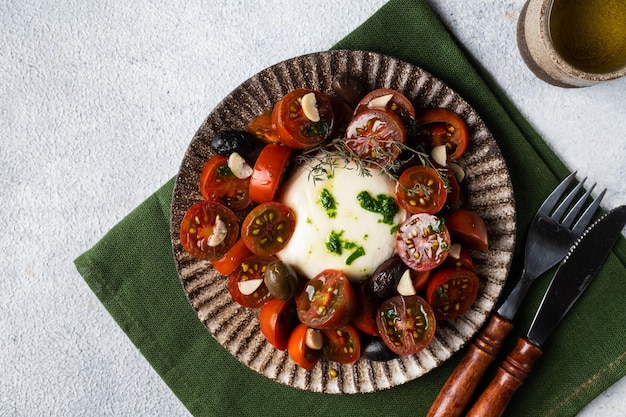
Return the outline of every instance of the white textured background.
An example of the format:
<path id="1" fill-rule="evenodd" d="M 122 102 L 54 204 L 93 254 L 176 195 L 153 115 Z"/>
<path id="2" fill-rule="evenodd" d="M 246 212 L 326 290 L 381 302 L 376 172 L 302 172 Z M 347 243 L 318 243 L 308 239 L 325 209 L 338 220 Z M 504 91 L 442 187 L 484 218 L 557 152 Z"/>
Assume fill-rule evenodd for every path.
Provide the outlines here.
<path id="1" fill-rule="evenodd" d="M 122 416 L 183 416 L 189 414 L 110 317 L 76 271 L 71 262 L 176 172 L 189 140 L 210 110 L 231 90 L 254 73 L 281 60 L 306 53 L 327 49 L 382 6 L 385 0 L 251 1 L 222 0 L 179 2 L 156 0 L 85 2 L 65 0 L 0 0 L 0 272 L 0 416 Z M 559 89 L 539 81 L 524 67 L 515 45 L 515 25 L 524 0 L 479 1 L 427 0 L 460 40 L 485 67 L 568 166 L 610 190 L 603 207 L 610 208 L 626 203 L 626 79 L 578 90 Z M 588 406 L 580 416 L 621 417 L 626 409 L 626 379 Z"/>

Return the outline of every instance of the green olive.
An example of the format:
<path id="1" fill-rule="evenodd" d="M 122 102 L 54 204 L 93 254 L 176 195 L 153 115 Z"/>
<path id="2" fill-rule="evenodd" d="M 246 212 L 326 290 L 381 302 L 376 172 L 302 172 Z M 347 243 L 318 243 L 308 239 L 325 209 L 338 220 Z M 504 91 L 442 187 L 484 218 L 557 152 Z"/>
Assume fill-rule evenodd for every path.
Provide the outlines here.
<path id="1" fill-rule="evenodd" d="M 264 275 L 264 282 L 270 294 L 274 297 L 281 300 L 285 300 L 289 299 L 295 295 L 298 288 L 298 277 L 292 267 L 285 263 L 279 260 L 271 262 L 267 265 L 267 269 Z"/>

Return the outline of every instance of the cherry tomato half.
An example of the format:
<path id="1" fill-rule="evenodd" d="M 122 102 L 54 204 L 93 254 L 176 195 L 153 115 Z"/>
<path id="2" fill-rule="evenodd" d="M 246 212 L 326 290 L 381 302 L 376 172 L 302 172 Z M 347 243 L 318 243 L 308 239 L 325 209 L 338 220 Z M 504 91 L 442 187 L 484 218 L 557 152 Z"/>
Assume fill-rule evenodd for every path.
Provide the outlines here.
<path id="1" fill-rule="evenodd" d="M 484 221 L 478 214 L 473 211 L 465 209 L 458 209 L 449 213 L 444 216 L 446 224 L 452 236 L 457 240 L 464 244 L 470 249 L 484 252 L 488 250 L 488 236 L 487 227 Z"/>
<path id="2" fill-rule="evenodd" d="M 462 268 L 444 268 L 437 271 L 433 276 L 429 282 L 426 291 L 426 299 L 433 309 L 436 319 L 453 319 L 462 315 L 471 307 L 475 300 L 479 289 L 479 279 L 472 271 Z"/>
<path id="3" fill-rule="evenodd" d="M 295 215 L 291 209 L 282 203 L 272 201 L 258 205 L 245 217 L 242 223 L 241 230 L 242 239 L 246 245 L 254 254 L 261 255 L 272 255 L 283 249 L 290 239 L 295 229 L 296 221 Z"/>
<path id="4" fill-rule="evenodd" d="M 412 281 L 413 286 L 418 293 L 423 290 L 428 282 L 430 277 L 431 270 L 421 271 L 417 271 L 410 269 L 410 274 Z"/>
<path id="5" fill-rule="evenodd" d="M 276 299 L 270 299 L 262 306 L 259 314 L 260 328 L 267 340 L 271 344 L 279 350 L 283 351 L 287 349 L 290 335 L 293 330 L 299 323 L 297 316 L 295 304 L 293 299 L 285 301 Z"/>
<path id="6" fill-rule="evenodd" d="M 400 355 L 408 355 L 416 353 L 427 347 L 435 336 L 436 322 L 433 310 L 427 302 L 417 295 L 407 296 L 397 295 L 383 302 L 378 310 L 377 322 L 381 336 L 386 345 L 394 352 Z"/>
<path id="7" fill-rule="evenodd" d="M 285 146 L 278 144 L 267 144 L 262 149 L 254 165 L 253 172 L 250 178 L 250 187 L 249 191 L 251 200 L 258 203 L 263 203 L 275 200 L 277 194 L 285 172 L 289 164 L 289 160 L 291 153 L 291 149 Z"/>
<path id="8" fill-rule="evenodd" d="M 304 369 L 309 370 L 313 369 L 321 356 L 322 351 L 312 349 L 306 345 L 306 333 L 309 328 L 305 323 L 301 323 L 296 326 L 289 337 L 288 346 L 288 353 L 291 359 Z"/>
<path id="9" fill-rule="evenodd" d="M 396 236 L 396 249 L 398 254 L 408 267 L 417 271 L 423 271 L 433 269 L 442 263 L 447 257 L 450 245 L 450 235 L 443 220 L 435 216 L 424 213 L 411 215 L 400 227 Z"/>
<path id="10" fill-rule="evenodd" d="M 407 97 L 401 93 L 395 90 L 384 88 L 380 88 L 372 91 L 365 95 L 356 106 L 355 110 L 355 114 L 359 113 L 365 110 L 374 108 L 390 110 L 397 114 L 403 119 L 415 119 L 415 110 L 413 105 Z"/>
<path id="11" fill-rule="evenodd" d="M 346 145 L 361 159 L 383 166 L 387 165 L 396 160 L 401 151 L 401 145 L 404 144 L 406 139 L 404 125 L 400 118 L 394 113 L 388 110 L 372 109 L 367 109 L 356 114 L 346 129 Z"/>
<path id="12" fill-rule="evenodd" d="M 444 108 L 432 108 L 424 111 L 417 115 L 416 120 L 421 129 L 420 136 L 421 140 L 432 148 L 441 145 L 446 145 L 447 159 L 451 161 L 458 159 L 465 151 L 468 144 L 468 131 L 466 123 L 460 116 L 450 109 Z"/>
<path id="13" fill-rule="evenodd" d="M 351 322 L 356 312 L 356 296 L 352 287 L 345 274 L 338 270 L 326 269 L 308 281 L 303 290 L 296 299 L 298 317 L 302 323 L 306 324 L 310 327 L 321 329 L 342 327 Z"/>
<path id="14" fill-rule="evenodd" d="M 303 149 L 317 145 L 329 138 L 334 126 L 334 113 L 328 96 L 320 92 L 308 89 L 300 88 L 291 91 L 281 98 L 276 104 L 272 113 L 272 122 L 283 144 L 294 149 Z M 306 108 L 303 108 L 303 98 L 308 94 L 313 94 L 316 102 L 311 106 L 317 111 L 317 119 L 312 119 L 307 116 Z"/>
<path id="15" fill-rule="evenodd" d="M 436 213 L 442 209 L 446 201 L 447 195 L 445 184 L 442 178 L 439 174 L 436 169 L 419 165 L 407 168 L 400 176 L 396 184 L 396 196 L 400 205 L 406 210 L 411 213 L 425 213 L 432 214 Z"/>
<path id="16" fill-rule="evenodd" d="M 355 362 L 360 356 L 360 339 L 357 329 L 351 325 L 347 325 L 338 329 L 328 329 L 322 330 L 325 340 L 323 350 L 324 355 L 327 360 L 347 364 Z"/>
<path id="17" fill-rule="evenodd" d="M 260 256 L 254 255 L 243 261 L 239 267 L 234 272 L 230 274 L 228 290 L 234 300 L 239 304 L 245 307 L 252 308 L 261 308 L 266 302 L 272 298 L 263 280 L 265 271 L 268 264 L 276 260 L 276 258 L 271 256 Z M 240 282 L 254 280 L 259 286 L 255 286 L 255 290 L 249 294 L 245 294 L 241 292 Z"/>
<path id="18" fill-rule="evenodd" d="M 199 201 L 190 207 L 185 214 L 181 222 L 180 229 L 181 244 L 188 254 L 196 258 L 206 260 L 213 260 L 221 258 L 237 241 L 239 233 L 238 219 L 232 211 L 223 205 L 216 202 L 206 201 Z"/>
<path id="19" fill-rule="evenodd" d="M 241 179 L 236 176 L 228 166 L 228 158 L 221 155 L 214 155 L 206 162 L 201 173 L 199 184 L 200 192 L 205 200 L 219 202 L 234 211 L 240 211 L 247 207 L 251 202 L 249 194 L 249 178 Z"/>
<path id="20" fill-rule="evenodd" d="M 221 274 L 225 276 L 229 275 L 246 259 L 253 255 L 241 238 L 220 258 L 211 261 L 211 263 L 215 269 Z"/>
<path id="21" fill-rule="evenodd" d="M 272 123 L 272 110 L 267 110 L 259 115 L 248 124 L 245 129 L 249 133 L 250 133 L 263 142 L 268 143 L 280 143 L 280 139 Z"/>
<path id="22" fill-rule="evenodd" d="M 470 252 L 466 247 L 462 246 L 458 258 L 453 258 L 450 254 L 442 264 L 442 266 L 448 267 L 459 268 L 464 268 L 468 270 L 474 270 L 473 261 Z"/>

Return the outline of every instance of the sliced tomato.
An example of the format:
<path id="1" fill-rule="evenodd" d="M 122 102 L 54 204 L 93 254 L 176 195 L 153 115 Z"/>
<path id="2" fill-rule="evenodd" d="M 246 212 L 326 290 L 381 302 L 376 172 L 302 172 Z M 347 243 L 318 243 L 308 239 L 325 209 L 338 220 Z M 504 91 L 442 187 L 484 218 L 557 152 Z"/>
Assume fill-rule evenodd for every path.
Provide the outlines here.
<path id="1" fill-rule="evenodd" d="M 357 296 L 357 311 L 352 322 L 361 332 L 374 336 L 380 336 L 376 322 L 376 314 L 380 301 L 380 300 L 369 291 L 367 284 L 363 283 L 354 286 L 355 292 Z"/>
<path id="2" fill-rule="evenodd" d="M 246 126 L 245 130 L 263 142 L 268 143 L 280 143 L 280 139 L 272 123 L 272 111 L 271 109 L 262 113 L 254 119 Z"/>
<path id="3" fill-rule="evenodd" d="M 380 88 L 371 91 L 362 98 L 355 108 L 355 114 L 356 114 L 368 109 L 383 109 L 392 111 L 397 114 L 403 119 L 415 119 L 415 110 L 411 101 L 404 95 L 398 91 L 386 88 Z"/>
<path id="4" fill-rule="evenodd" d="M 452 161 L 457 159 L 465 152 L 468 145 L 468 131 L 466 123 L 460 116 L 450 109 L 444 108 L 432 108 L 424 111 L 417 115 L 416 119 L 420 129 L 420 139 L 431 148 L 442 145 L 446 145 L 447 160 Z"/>
<path id="5" fill-rule="evenodd" d="M 352 287 L 345 274 L 338 270 L 326 269 L 308 281 L 300 295 L 296 297 L 297 310 L 300 321 L 311 327 L 321 329 L 342 327 L 351 322 L 356 312 L 356 296 Z"/>
<path id="6" fill-rule="evenodd" d="M 324 355 L 327 360 L 347 364 L 355 362 L 360 356 L 360 339 L 357 329 L 351 325 L 347 325 L 338 329 L 328 329 L 322 330 L 324 337 L 324 344 L 323 351 Z"/>
<path id="7" fill-rule="evenodd" d="M 479 279 L 472 271 L 462 268 L 444 268 L 435 272 L 428 285 L 426 291 L 426 299 L 433 309 L 436 318 L 441 320 L 448 319 L 453 319 L 462 315 L 471 307 L 477 297 L 479 286 Z"/>
<path id="8" fill-rule="evenodd" d="M 292 360 L 298 364 L 301 367 L 307 370 L 311 370 L 314 368 L 320 357 L 322 352 L 321 350 L 314 350 L 306 345 L 306 334 L 309 328 L 306 324 L 301 323 L 296 326 L 289 337 L 288 346 L 288 353 Z"/>
<path id="9" fill-rule="evenodd" d="M 366 109 L 356 114 L 349 124 L 346 130 L 346 144 L 359 158 L 380 166 L 385 166 L 391 164 L 398 156 L 401 152 L 406 139 L 404 125 L 400 118 L 394 113 L 388 110 L 372 109 Z"/>
<path id="10" fill-rule="evenodd" d="M 278 144 L 267 144 L 261 151 L 255 163 L 252 174 L 250 178 L 250 187 L 249 191 L 251 200 L 258 203 L 263 203 L 275 200 L 277 194 L 285 172 L 289 164 L 289 159 L 292 151 L 288 147 Z"/>
<path id="11" fill-rule="evenodd" d="M 449 168 L 444 171 L 444 180 L 446 184 L 446 188 L 447 194 L 444 206 L 443 208 L 446 210 L 453 210 L 458 208 L 460 202 L 460 198 L 461 192 L 460 186 L 456 176 Z"/>
<path id="12" fill-rule="evenodd" d="M 243 261 L 239 267 L 234 272 L 230 274 L 228 290 L 234 300 L 239 304 L 245 307 L 252 308 L 259 308 L 272 298 L 263 280 L 265 271 L 268 264 L 276 260 L 276 258 L 271 256 L 260 256 L 255 255 Z M 249 281 L 254 279 L 254 291 L 248 294 L 242 292 L 242 288 L 247 287 L 248 284 L 239 284 L 242 282 Z"/>
<path id="13" fill-rule="evenodd" d="M 215 269 L 221 274 L 225 276 L 229 275 L 246 259 L 253 255 L 241 238 L 220 258 L 211 261 L 211 263 Z"/>
<path id="14" fill-rule="evenodd" d="M 443 208 L 446 201 L 447 195 L 445 184 L 442 178 L 436 169 L 419 165 L 407 168 L 400 176 L 396 184 L 396 196 L 400 205 L 410 213 L 426 213 L 433 214 L 438 212 Z"/>
<path id="15" fill-rule="evenodd" d="M 239 233 L 238 219 L 232 210 L 219 203 L 210 201 L 200 201 L 191 206 L 187 211 L 181 221 L 180 230 L 181 244 L 187 253 L 196 258 L 206 260 L 213 260 L 221 258 L 237 241 Z"/>
<path id="16" fill-rule="evenodd" d="M 458 209 L 449 213 L 444 216 L 446 224 L 452 236 L 457 240 L 464 244 L 470 249 L 485 252 L 488 250 L 488 234 L 487 227 L 484 221 L 476 212 L 465 209 Z"/>
<path id="17" fill-rule="evenodd" d="M 283 96 L 275 105 L 272 114 L 272 122 L 283 144 L 294 149 L 303 149 L 317 145 L 329 138 L 334 127 L 334 115 L 332 106 L 327 95 L 310 89 L 299 88 L 292 91 Z M 307 110 L 307 106 L 303 107 L 303 101 L 310 97 L 314 97 L 313 103 L 308 108 L 314 109 L 315 118 L 311 118 L 311 114 Z"/>
<path id="18" fill-rule="evenodd" d="M 241 230 L 242 239 L 246 245 L 254 254 L 267 256 L 275 254 L 284 248 L 290 239 L 295 229 L 296 221 L 295 215 L 291 209 L 282 203 L 272 201 L 258 205 L 245 217 L 242 223 Z"/>
<path id="19" fill-rule="evenodd" d="M 241 179 L 236 176 L 228 166 L 228 158 L 221 155 L 214 155 L 206 162 L 201 173 L 199 184 L 200 192 L 205 200 L 219 202 L 234 211 L 240 211 L 247 207 L 250 203 L 249 186 L 250 182 L 249 178 Z"/>
<path id="20" fill-rule="evenodd" d="M 411 215 L 400 227 L 396 236 L 396 250 L 398 254 L 407 266 L 412 269 L 419 271 L 431 270 L 441 264 L 447 257 L 450 245 L 450 235 L 443 220 L 435 216 L 423 213 Z"/>
<path id="21" fill-rule="evenodd" d="M 427 302 L 417 295 L 407 296 L 397 295 L 383 302 L 378 310 L 377 322 L 381 336 L 386 345 L 394 352 L 400 355 L 408 355 L 417 353 L 427 347 L 435 336 L 436 322 L 433 310 Z"/>
<path id="22" fill-rule="evenodd" d="M 294 328 L 300 323 L 297 316 L 295 304 L 293 299 L 285 301 L 276 299 L 269 299 L 262 307 L 259 314 L 260 328 L 267 340 L 271 344 L 279 350 L 283 351 L 287 349 L 290 335 Z"/>

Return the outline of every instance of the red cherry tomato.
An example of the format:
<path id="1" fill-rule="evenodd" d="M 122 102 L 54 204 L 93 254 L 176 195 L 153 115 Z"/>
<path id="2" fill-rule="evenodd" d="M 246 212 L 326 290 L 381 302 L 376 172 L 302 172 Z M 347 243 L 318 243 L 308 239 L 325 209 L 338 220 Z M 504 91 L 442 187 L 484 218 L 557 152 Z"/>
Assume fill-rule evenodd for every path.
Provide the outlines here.
<path id="1" fill-rule="evenodd" d="M 322 330 L 325 339 L 323 350 L 324 355 L 327 360 L 347 364 L 355 362 L 360 356 L 360 339 L 357 329 L 351 325 L 347 325 L 338 329 L 326 329 Z"/>
<path id="2" fill-rule="evenodd" d="M 290 239 L 295 229 L 296 221 L 295 215 L 291 209 L 282 203 L 276 202 L 267 202 L 259 205 L 252 209 L 242 222 L 241 231 L 242 239 L 248 248 L 256 255 L 272 255 L 283 249 Z"/>
<path id="3" fill-rule="evenodd" d="M 352 323 L 362 332 L 374 336 L 380 336 L 376 322 L 376 313 L 380 303 L 379 299 L 370 292 L 367 285 L 363 283 L 354 286 L 354 289 L 357 296 L 357 303 L 358 307 Z"/>
<path id="4" fill-rule="evenodd" d="M 269 263 L 277 259 L 271 256 L 260 256 L 254 255 L 243 261 L 239 267 L 234 272 L 230 274 L 228 290 L 234 300 L 239 304 L 245 307 L 252 308 L 260 308 L 269 300 L 273 298 L 269 292 L 263 280 L 265 271 Z M 240 282 L 251 280 L 258 280 L 259 284 L 253 292 L 249 294 L 242 293 L 240 287 Z"/>
<path id="5" fill-rule="evenodd" d="M 444 181 L 439 174 L 436 169 L 424 166 L 418 165 L 407 168 L 400 176 L 396 184 L 396 196 L 400 205 L 406 210 L 411 213 L 427 213 L 432 214 L 436 213 L 442 209 L 446 201 L 447 194 Z"/>
<path id="6" fill-rule="evenodd" d="M 466 150 L 468 143 L 468 130 L 465 121 L 457 114 L 453 111 L 445 108 L 432 108 L 424 111 L 417 115 L 416 120 L 421 129 L 420 136 L 421 140 L 432 148 L 441 145 L 446 145 L 447 159 L 451 161 L 458 159 Z"/>
<path id="7" fill-rule="evenodd" d="M 429 283 L 426 290 L 426 299 L 433 309 L 436 318 L 441 320 L 448 319 L 453 319 L 462 315 L 471 307 L 475 300 L 479 289 L 479 279 L 472 271 L 462 268 L 445 268 L 435 272 Z"/>
<path id="8" fill-rule="evenodd" d="M 296 299 L 297 309 L 299 320 L 311 327 L 321 329 L 342 327 L 351 322 L 356 312 L 356 295 L 347 277 L 340 270 L 326 269 L 307 282 L 303 290 Z"/>
<path id="9" fill-rule="evenodd" d="M 397 114 L 403 119 L 415 119 L 415 110 L 411 101 L 405 96 L 399 92 L 391 89 L 381 88 L 372 91 L 365 95 L 356 106 L 355 114 L 359 113 L 365 110 L 374 108 L 390 110 Z"/>
<path id="10" fill-rule="evenodd" d="M 279 136 L 282 143 L 287 146 L 294 149 L 303 149 L 317 145 L 329 138 L 334 126 L 334 113 L 328 96 L 320 92 L 308 89 L 300 88 L 291 91 L 281 98 L 276 104 L 272 113 L 272 121 Z M 303 109 L 302 104 L 303 97 L 310 93 L 314 94 L 319 120 L 311 120 L 307 115 Z"/>
<path id="11" fill-rule="evenodd" d="M 285 301 L 276 299 L 270 299 L 262 306 L 259 314 L 260 328 L 267 340 L 271 344 L 279 350 L 283 351 L 287 349 L 290 335 L 293 330 L 299 323 L 297 316 L 295 304 L 293 299 Z"/>
<path id="12" fill-rule="evenodd" d="M 461 192 L 460 186 L 456 176 L 450 169 L 446 169 L 443 174 L 445 178 L 444 179 L 446 182 L 446 189 L 447 193 L 445 203 L 443 208 L 446 210 L 453 210 L 458 208 L 460 200 L 460 196 Z"/>
<path id="13" fill-rule="evenodd" d="M 181 222 L 180 229 L 181 244 L 187 253 L 196 258 L 206 260 L 213 260 L 221 258 L 237 241 L 239 233 L 238 219 L 232 211 L 219 203 L 208 201 L 200 201 L 191 206 L 185 214 Z"/>
<path id="14" fill-rule="evenodd" d="M 401 151 L 401 145 L 405 143 L 406 138 L 404 125 L 400 118 L 394 113 L 388 110 L 372 109 L 366 109 L 356 114 L 346 129 L 346 145 L 360 158 L 364 160 L 380 166 L 385 166 L 396 160 Z"/>
<path id="15" fill-rule="evenodd" d="M 235 176 L 228 166 L 228 158 L 221 155 L 215 155 L 208 160 L 201 173 L 199 184 L 200 191 L 205 200 L 219 202 L 234 211 L 240 211 L 247 207 L 250 203 L 249 188 L 249 178 L 241 179 Z"/>
<path id="16" fill-rule="evenodd" d="M 430 214 L 420 213 L 412 216 L 401 225 L 396 236 L 396 249 L 398 254 L 409 268 L 419 271 L 423 271 L 433 269 L 442 263 L 448 255 L 450 244 L 450 235 L 443 220 Z"/>
<path id="17" fill-rule="evenodd" d="M 298 364 L 298 365 L 307 370 L 312 370 L 315 366 L 319 359 L 322 351 L 312 349 L 306 345 L 306 334 L 309 327 L 305 324 L 301 323 L 296 326 L 289 337 L 288 346 L 288 353 L 292 360 Z"/>
<path id="18" fill-rule="evenodd" d="M 407 296 L 397 295 L 383 302 L 378 310 L 377 322 L 382 339 L 390 350 L 400 355 L 408 355 L 416 353 L 427 347 L 434 337 L 436 328 L 436 322 L 432 308 L 426 301 L 417 295 Z"/>
<path id="19" fill-rule="evenodd" d="M 452 236 L 457 240 L 464 244 L 470 249 L 485 252 L 488 250 L 488 236 L 487 227 L 484 221 L 478 214 L 473 211 L 464 209 L 458 209 L 449 213 L 444 216 L 446 224 Z"/>
<path id="20" fill-rule="evenodd" d="M 247 131 L 263 142 L 268 143 L 280 143 L 280 139 L 272 123 L 272 110 L 269 110 L 262 113 L 250 122 L 245 129 Z"/>
<path id="21" fill-rule="evenodd" d="M 263 203 L 275 200 L 277 194 L 285 172 L 289 164 L 289 160 L 291 153 L 291 149 L 279 144 L 267 144 L 261 151 L 255 163 L 252 174 L 250 178 L 250 197 L 252 201 L 259 203 Z"/>
<path id="22" fill-rule="evenodd" d="M 221 274 L 225 276 L 229 275 L 246 259 L 253 255 L 241 238 L 220 258 L 211 261 L 211 263 L 215 269 Z"/>

